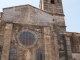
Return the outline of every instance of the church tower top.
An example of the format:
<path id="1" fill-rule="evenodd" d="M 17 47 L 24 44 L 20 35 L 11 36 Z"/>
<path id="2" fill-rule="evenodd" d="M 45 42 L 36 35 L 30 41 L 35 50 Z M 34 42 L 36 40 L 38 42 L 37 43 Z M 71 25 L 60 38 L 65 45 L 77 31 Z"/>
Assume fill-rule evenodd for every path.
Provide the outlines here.
<path id="1" fill-rule="evenodd" d="M 62 1 L 63 0 L 40 0 L 40 9 L 48 12 L 52 14 L 63 14 Z"/>

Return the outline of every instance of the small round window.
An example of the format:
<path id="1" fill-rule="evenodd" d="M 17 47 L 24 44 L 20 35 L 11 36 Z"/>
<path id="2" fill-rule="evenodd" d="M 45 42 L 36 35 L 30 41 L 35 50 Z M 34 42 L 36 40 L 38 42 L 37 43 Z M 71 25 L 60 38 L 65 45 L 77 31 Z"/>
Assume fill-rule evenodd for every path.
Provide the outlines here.
<path id="1" fill-rule="evenodd" d="M 35 41 L 35 37 L 33 33 L 26 31 L 25 31 L 21 33 L 19 37 L 19 39 L 22 44 L 27 46 L 32 45 Z"/>

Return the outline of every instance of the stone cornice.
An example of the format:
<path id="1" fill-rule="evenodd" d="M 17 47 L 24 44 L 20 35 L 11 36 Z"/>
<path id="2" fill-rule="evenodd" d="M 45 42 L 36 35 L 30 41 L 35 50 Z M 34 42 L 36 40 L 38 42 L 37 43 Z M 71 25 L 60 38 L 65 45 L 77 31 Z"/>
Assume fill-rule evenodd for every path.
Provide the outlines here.
<path id="1" fill-rule="evenodd" d="M 80 36 L 80 33 L 74 32 L 66 32 L 66 35 L 69 36 L 73 36 L 73 34 L 77 34 L 75 35 Z"/>

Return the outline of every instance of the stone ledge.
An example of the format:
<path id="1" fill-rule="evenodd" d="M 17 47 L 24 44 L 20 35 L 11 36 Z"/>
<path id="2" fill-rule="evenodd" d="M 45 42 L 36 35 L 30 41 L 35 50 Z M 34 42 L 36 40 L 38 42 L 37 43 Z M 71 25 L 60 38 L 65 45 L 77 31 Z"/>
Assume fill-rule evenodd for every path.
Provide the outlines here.
<path id="1" fill-rule="evenodd" d="M 80 36 L 80 33 L 72 32 L 66 32 L 67 36 L 72 36 L 73 34 L 77 34 L 77 36 Z"/>

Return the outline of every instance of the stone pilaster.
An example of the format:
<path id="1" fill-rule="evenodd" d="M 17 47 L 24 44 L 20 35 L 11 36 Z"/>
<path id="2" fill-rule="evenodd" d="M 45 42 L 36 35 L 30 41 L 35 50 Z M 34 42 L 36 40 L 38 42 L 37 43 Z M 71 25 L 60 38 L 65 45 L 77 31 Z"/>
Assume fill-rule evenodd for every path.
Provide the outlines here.
<path id="1" fill-rule="evenodd" d="M 78 52 L 76 53 L 80 52 L 79 49 L 79 39 L 78 34 L 74 33 L 73 32 L 72 38 L 73 36 L 73 49 L 74 51 L 72 52 Z"/>
<path id="2" fill-rule="evenodd" d="M 66 40 L 67 50 L 68 60 L 72 60 L 72 53 L 71 48 L 70 37 L 66 36 Z"/>
<path id="3" fill-rule="evenodd" d="M 57 35 L 54 31 L 54 40 L 53 44 L 54 42 L 55 52 L 55 60 L 59 60 L 59 47 L 58 42 Z"/>
<path id="4" fill-rule="evenodd" d="M 50 33 L 50 27 L 44 27 L 44 37 L 45 49 L 45 60 L 53 60 L 54 55 L 53 57 L 52 55 L 51 50 L 52 47 L 51 46 L 51 35 L 50 37 L 51 33 L 50 35 L 51 31 Z"/>
<path id="5" fill-rule="evenodd" d="M 10 43 L 11 39 L 12 27 L 14 25 L 7 23 L 5 27 L 5 31 L 4 38 L 4 43 L 2 51 L 2 55 L 1 60 L 9 60 L 9 55 Z"/>
<path id="6" fill-rule="evenodd" d="M 65 33 L 64 29 L 62 33 L 60 27 L 61 29 L 61 27 L 57 25 L 54 24 L 53 26 L 54 32 L 54 37 L 55 49 L 56 60 L 68 60 L 67 57 L 67 50 L 66 41 Z"/>

